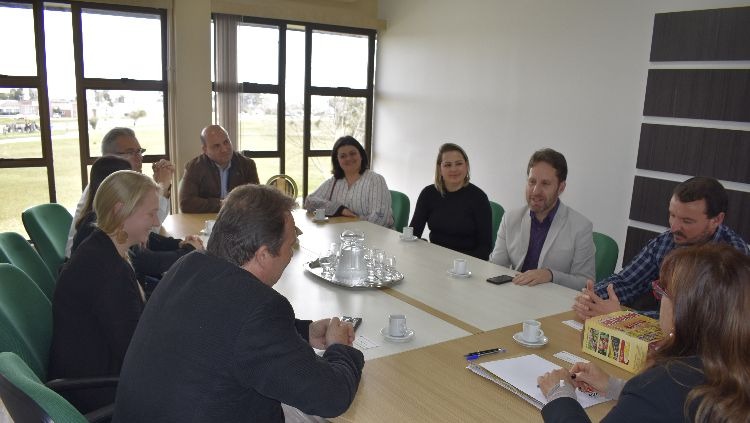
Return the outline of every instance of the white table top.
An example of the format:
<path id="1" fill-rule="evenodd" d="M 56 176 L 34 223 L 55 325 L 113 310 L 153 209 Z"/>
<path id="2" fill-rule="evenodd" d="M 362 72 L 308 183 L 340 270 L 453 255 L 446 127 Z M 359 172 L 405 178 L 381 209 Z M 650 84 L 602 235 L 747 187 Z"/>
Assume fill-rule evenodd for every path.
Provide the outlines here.
<path id="1" fill-rule="evenodd" d="M 577 291 L 551 283 L 531 287 L 519 286 L 509 283 L 499 286 L 485 282 L 488 277 L 504 274 L 515 274 L 512 270 L 423 241 L 407 242 L 400 240 L 398 232 L 364 221 L 342 223 L 320 224 L 317 231 L 299 236 L 302 247 L 318 254 L 326 249 L 332 241 L 337 241 L 340 233 L 346 229 L 363 231 L 366 236 L 365 243 L 368 248 L 380 248 L 385 250 L 387 255 L 395 256 L 398 270 L 405 274 L 404 280 L 392 289 L 484 331 L 511 325 L 530 318 L 535 318 L 569 311 Z M 465 258 L 472 277 L 465 279 L 454 278 L 447 274 L 455 258 Z M 295 215 L 296 220 L 301 220 L 302 216 Z"/>
<path id="2" fill-rule="evenodd" d="M 303 264 L 318 258 L 304 249 L 298 249 L 281 278 L 274 288 L 288 299 L 293 306 L 297 318 L 313 320 L 335 316 L 343 316 L 362 317 L 362 322 L 356 333 L 357 336 L 363 336 L 380 346 L 362 351 L 366 360 L 377 358 L 466 336 L 470 333 L 394 297 L 377 290 L 353 290 L 331 284 L 303 270 Z M 408 326 L 416 333 L 411 341 L 402 343 L 387 342 L 380 334 L 380 329 L 387 326 L 389 314 L 405 314 Z"/>

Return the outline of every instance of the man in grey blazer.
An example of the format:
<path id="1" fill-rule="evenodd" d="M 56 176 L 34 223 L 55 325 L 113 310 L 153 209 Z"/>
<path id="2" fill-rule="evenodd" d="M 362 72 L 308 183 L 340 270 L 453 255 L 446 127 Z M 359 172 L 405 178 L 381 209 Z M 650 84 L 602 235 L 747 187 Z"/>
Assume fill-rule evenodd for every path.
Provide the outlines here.
<path id="1" fill-rule="evenodd" d="M 595 279 L 595 251 L 592 234 L 592 223 L 584 216 L 561 202 L 559 198 L 566 186 L 567 164 L 563 155 L 555 150 L 547 148 L 536 151 L 531 157 L 527 167 L 526 206 L 506 213 L 501 221 L 494 250 L 489 257 L 491 262 L 521 271 L 512 281 L 519 285 L 534 285 L 551 282 L 578 290 L 584 287 L 588 279 Z"/>

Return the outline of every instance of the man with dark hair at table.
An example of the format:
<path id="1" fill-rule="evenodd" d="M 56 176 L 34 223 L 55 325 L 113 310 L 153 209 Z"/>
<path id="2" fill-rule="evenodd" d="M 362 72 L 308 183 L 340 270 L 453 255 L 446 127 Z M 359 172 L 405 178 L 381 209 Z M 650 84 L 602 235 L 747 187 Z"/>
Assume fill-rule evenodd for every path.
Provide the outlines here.
<path id="1" fill-rule="evenodd" d="M 179 190 L 179 199 L 181 211 L 185 213 L 214 213 L 218 212 L 224 199 L 235 187 L 249 183 L 258 184 L 259 180 L 255 162 L 251 159 L 235 151 L 232 143 L 225 129 L 218 125 L 209 125 L 202 130 L 200 136 L 203 154 L 189 161 L 185 166 L 185 170 Z"/>
<path id="2" fill-rule="evenodd" d="M 548 147 L 533 153 L 527 165 L 526 196 L 527 206 L 506 212 L 500 224 L 494 249 L 488 261 L 521 271 L 513 280 L 515 284 L 531 286 L 551 282 L 577 290 L 583 288 L 587 280 L 595 277 L 595 252 L 592 233 L 592 224 L 585 216 L 563 203 L 559 197 L 565 189 L 568 170 L 564 155 Z"/>
<path id="3" fill-rule="evenodd" d="M 577 297 L 573 307 L 579 317 L 583 319 L 620 310 L 622 305 L 633 308 L 642 313 L 654 317 L 658 316 L 659 305 L 652 293 L 652 282 L 658 279 L 659 269 L 665 256 L 675 248 L 712 242 L 729 244 L 745 254 L 750 254 L 747 244 L 739 235 L 723 224 L 728 204 L 728 197 L 725 189 L 716 179 L 708 177 L 693 177 L 677 185 L 669 202 L 669 229 L 653 239 L 620 271 L 594 285 L 592 281 L 587 281 L 587 286 Z"/>
<path id="4" fill-rule="evenodd" d="M 314 322 L 297 320 L 291 305 L 286 298 L 273 289 L 291 258 L 296 240 L 294 221 L 290 210 L 295 207 L 294 200 L 268 186 L 246 185 L 232 190 L 218 215 L 205 253 L 191 253 L 181 259 L 168 271 L 147 303 L 127 352 L 120 376 L 114 416 L 116 422 L 283 422 L 287 410 L 325 417 L 335 417 L 347 410 L 356 394 L 364 362 L 362 352 L 351 347 L 354 337 L 353 327 L 335 317 Z M 320 358 L 312 348 L 326 350 Z M 282 403 L 295 408 L 282 410 Z"/>

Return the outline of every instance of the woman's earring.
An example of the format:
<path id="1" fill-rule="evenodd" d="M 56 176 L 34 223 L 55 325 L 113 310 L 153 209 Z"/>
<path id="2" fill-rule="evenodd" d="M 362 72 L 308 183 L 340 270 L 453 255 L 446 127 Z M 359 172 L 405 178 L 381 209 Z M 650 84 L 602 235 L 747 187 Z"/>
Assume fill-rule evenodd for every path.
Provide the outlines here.
<path id="1" fill-rule="evenodd" d="M 124 228 L 118 228 L 115 232 L 115 237 L 116 241 L 120 244 L 124 244 L 127 240 L 128 238 L 128 234 L 122 229 Z"/>

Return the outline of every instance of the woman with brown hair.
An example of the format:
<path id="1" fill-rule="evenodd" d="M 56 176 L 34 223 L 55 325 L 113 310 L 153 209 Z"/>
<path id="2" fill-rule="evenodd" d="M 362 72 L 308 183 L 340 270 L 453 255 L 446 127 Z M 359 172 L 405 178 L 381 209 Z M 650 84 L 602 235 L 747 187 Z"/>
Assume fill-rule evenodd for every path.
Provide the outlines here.
<path id="1" fill-rule="evenodd" d="M 725 244 L 708 244 L 699 246 L 676 249 L 666 257 L 660 270 L 660 280 L 653 282 L 654 294 L 661 299 L 659 324 L 668 337 L 650 356 L 650 366 L 626 383 L 609 376 L 593 364 L 576 363 L 570 370 L 559 369 L 539 377 L 540 388 L 550 402 L 541 410 L 545 422 L 589 421 L 583 409 L 574 398 L 574 387 L 587 385 L 610 398 L 617 399 L 618 403 L 602 421 L 606 422 L 639 421 L 746 422 L 750 414 L 750 323 L 746 314 L 750 306 L 750 258 Z M 576 373 L 575 381 L 570 377 Z"/>

